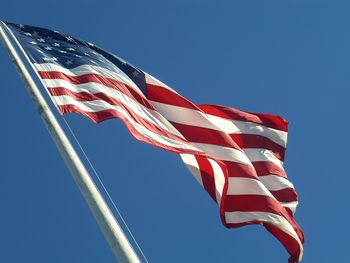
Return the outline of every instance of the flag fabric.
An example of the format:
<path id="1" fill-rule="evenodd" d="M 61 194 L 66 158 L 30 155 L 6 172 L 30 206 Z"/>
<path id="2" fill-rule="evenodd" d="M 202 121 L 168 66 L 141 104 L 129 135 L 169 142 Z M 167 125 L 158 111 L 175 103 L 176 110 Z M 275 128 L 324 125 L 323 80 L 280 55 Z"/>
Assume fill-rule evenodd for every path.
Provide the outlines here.
<path id="1" fill-rule="evenodd" d="M 27 58 L 60 113 L 79 113 L 97 123 L 112 118 L 121 118 L 130 132 L 136 139 L 169 151 L 178 153 L 187 167 L 219 207 L 222 222 L 226 227 L 233 228 L 251 224 L 261 224 L 279 240 L 291 256 L 288 262 L 298 262 L 302 259 L 304 237 L 302 231 L 294 219 L 295 210 L 298 203 L 297 194 L 283 167 L 287 138 L 287 122 L 282 118 L 271 114 L 251 113 L 223 106 L 201 104 L 197 106 L 151 75 L 120 58 L 88 42 L 83 41 L 57 31 L 25 25 L 5 22 L 4 26 Z"/>

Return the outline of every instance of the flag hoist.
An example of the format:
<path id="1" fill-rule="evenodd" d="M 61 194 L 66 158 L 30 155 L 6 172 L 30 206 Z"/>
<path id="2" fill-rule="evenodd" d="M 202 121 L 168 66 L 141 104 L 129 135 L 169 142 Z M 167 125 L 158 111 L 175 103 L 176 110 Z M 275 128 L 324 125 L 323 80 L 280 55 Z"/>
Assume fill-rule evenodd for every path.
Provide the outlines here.
<path id="1" fill-rule="evenodd" d="M 134 263 L 141 262 L 106 203 L 102 196 L 95 185 L 88 172 L 55 117 L 25 66 L 13 45 L 5 32 L 7 26 L 1 21 L 0 28 L 0 35 L 2 40 L 20 75 L 24 81 L 27 90 L 49 132 L 72 175 L 81 192 L 111 248 L 118 261 L 122 263 L 126 262 L 130 262 Z M 22 53 L 26 56 L 25 52 Z"/>

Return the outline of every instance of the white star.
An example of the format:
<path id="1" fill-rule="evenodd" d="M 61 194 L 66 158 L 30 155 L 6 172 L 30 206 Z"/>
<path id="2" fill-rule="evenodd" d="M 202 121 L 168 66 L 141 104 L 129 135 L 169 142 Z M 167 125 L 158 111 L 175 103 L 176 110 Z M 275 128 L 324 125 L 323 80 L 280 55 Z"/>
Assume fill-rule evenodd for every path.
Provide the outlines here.
<path id="1" fill-rule="evenodd" d="M 71 42 L 74 42 L 74 39 L 70 36 L 66 36 L 66 39 Z"/>
<path id="2" fill-rule="evenodd" d="M 19 26 L 22 30 L 25 26 L 23 24 L 19 24 Z"/>
<path id="3" fill-rule="evenodd" d="M 120 58 L 115 56 L 117 59 L 121 61 L 122 65 L 127 65 L 128 64 L 127 61 L 124 60 Z"/>
<path id="4" fill-rule="evenodd" d="M 95 55 L 96 55 L 99 54 L 94 51 L 91 52 Z"/>
<path id="5" fill-rule="evenodd" d="M 58 47 L 61 45 L 58 43 L 54 43 L 53 46 Z"/>
<path id="6" fill-rule="evenodd" d="M 34 41 L 29 42 L 33 45 L 37 45 L 38 44 Z"/>
<path id="7" fill-rule="evenodd" d="M 75 49 L 73 48 L 67 48 L 67 50 L 71 51 L 75 51 Z"/>
<path id="8" fill-rule="evenodd" d="M 62 50 L 58 51 L 61 53 L 65 53 L 63 54 L 68 53 L 66 51 Z"/>
<path id="9" fill-rule="evenodd" d="M 44 51 L 38 49 L 37 51 L 44 54 L 46 52 L 42 52 Z"/>
<path id="10" fill-rule="evenodd" d="M 44 43 L 46 41 L 42 38 L 37 39 L 39 42 Z"/>
<path id="11" fill-rule="evenodd" d="M 139 73 L 138 71 L 134 70 L 132 74 L 136 77 L 140 74 Z"/>
<path id="12" fill-rule="evenodd" d="M 91 55 L 89 54 L 85 52 L 84 51 L 84 55 L 89 56 Z"/>
<path id="13" fill-rule="evenodd" d="M 57 58 L 55 57 L 44 57 L 43 60 L 48 61 L 57 61 Z"/>
<path id="14" fill-rule="evenodd" d="M 24 35 L 29 36 L 31 36 L 31 33 L 27 32 L 25 32 Z"/>
<path id="15" fill-rule="evenodd" d="M 68 60 L 64 63 L 67 65 L 69 65 L 73 64 L 73 61 L 72 60 Z"/>
<path id="16" fill-rule="evenodd" d="M 52 48 L 48 46 L 47 46 L 43 48 L 47 50 L 52 50 Z"/>
<path id="17" fill-rule="evenodd" d="M 75 54 L 76 57 L 81 58 L 82 56 Z"/>
<path id="18" fill-rule="evenodd" d="M 91 63 L 96 64 L 98 63 L 92 60 L 90 60 Z"/>
<path id="19" fill-rule="evenodd" d="M 59 31 L 55 30 L 53 31 L 56 33 L 61 33 Z"/>
<path id="20" fill-rule="evenodd" d="M 93 44 L 89 42 L 87 42 L 89 46 L 94 47 L 94 44 Z"/>
<path id="21" fill-rule="evenodd" d="M 31 34 L 35 37 L 39 37 L 39 32 L 35 31 Z"/>

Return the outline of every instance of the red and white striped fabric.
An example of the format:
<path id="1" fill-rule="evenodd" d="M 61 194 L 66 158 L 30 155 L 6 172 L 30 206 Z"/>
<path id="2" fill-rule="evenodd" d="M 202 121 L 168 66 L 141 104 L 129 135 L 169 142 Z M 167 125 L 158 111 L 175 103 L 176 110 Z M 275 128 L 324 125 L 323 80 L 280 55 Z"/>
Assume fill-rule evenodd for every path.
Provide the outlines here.
<path id="1" fill-rule="evenodd" d="M 223 129 L 238 145 L 242 149 L 249 159 L 254 167 L 259 179 L 270 192 L 290 213 L 294 214 L 298 203 L 297 194 L 292 184 L 287 178 L 283 165 L 287 140 L 287 122 L 280 117 L 268 114 L 250 113 L 231 108 L 212 105 L 198 105 L 209 117 L 211 121 Z"/>
<path id="2" fill-rule="evenodd" d="M 147 97 L 154 107 L 193 145 L 206 153 L 211 157 L 189 154 L 181 154 L 182 159 L 194 176 L 210 195 L 219 204 L 222 221 L 228 227 L 238 227 L 250 224 L 263 224 L 285 247 L 291 256 L 290 262 L 300 261 L 302 257 L 304 236 L 293 217 L 297 203 L 297 195 L 292 184 L 288 180 L 283 165 L 287 136 L 287 122 L 278 116 L 266 114 L 255 114 L 239 111 L 235 109 L 213 105 L 195 105 L 185 99 L 165 85 L 147 74 Z"/>
<path id="3" fill-rule="evenodd" d="M 293 186 L 289 181 L 283 167 L 287 136 L 287 122 L 278 116 L 244 112 L 231 108 L 213 105 L 195 105 L 155 78 L 115 56 L 87 42 L 79 40 L 56 31 L 31 26 L 6 23 L 6 27 L 27 57 L 61 114 L 70 113 L 79 113 L 97 123 L 112 118 L 121 118 L 132 135 L 137 139 L 166 150 L 178 153 L 193 175 L 218 205 L 220 209 L 221 220 L 226 227 L 233 228 L 251 224 L 261 224 L 277 238 L 291 255 L 289 262 L 299 262 L 303 254 L 303 233 L 294 219 L 294 215 L 298 200 Z"/>
<path id="4" fill-rule="evenodd" d="M 42 81 L 62 114 L 72 112 L 80 113 L 96 122 L 117 117 L 123 120 L 131 133 L 137 139 L 162 148 L 179 153 L 184 162 L 195 177 L 219 206 L 223 224 L 228 227 L 238 227 L 250 224 L 262 224 L 283 244 L 291 256 L 290 262 L 300 261 L 303 251 L 303 234 L 293 217 L 297 202 L 297 195 L 283 168 L 283 163 L 287 137 L 287 123 L 282 118 L 272 115 L 248 113 L 229 108 L 212 105 L 195 105 L 158 80 L 146 73 L 146 97 L 135 84 L 108 70 L 91 65 L 68 69 L 55 64 L 45 63 L 34 65 Z"/>
<path id="5" fill-rule="evenodd" d="M 303 235 L 292 215 L 297 204 L 297 196 L 292 184 L 287 179 L 283 164 L 287 135 L 287 123 L 281 118 L 271 115 L 245 113 L 234 109 L 211 105 L 194 105 L 161 82 L 146 73 L 147 92 L 145 97 L 136 86 L 117 75 L 102 68 L 86 66 L 69 70 L 53 64 L 34 64 L 44 84 L 62 113 L 73 112 L 81 113 L 96 122 L 115 117 L 123 119 L 129 130 L 136 138 L 164 149 L 180 153 L 183 160 L 195 177 L 219 206 L 223 223 L 228 227 L 237 227 L 249 224 L 261 223 L 280 240 L 295 261 L 301 260 Z"/>

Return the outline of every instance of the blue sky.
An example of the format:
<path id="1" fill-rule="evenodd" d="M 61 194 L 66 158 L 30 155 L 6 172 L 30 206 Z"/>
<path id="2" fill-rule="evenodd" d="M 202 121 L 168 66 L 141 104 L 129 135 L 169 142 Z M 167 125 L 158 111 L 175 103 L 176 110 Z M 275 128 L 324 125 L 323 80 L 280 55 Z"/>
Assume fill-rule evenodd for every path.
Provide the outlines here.
<path id="1" fill-rule="evenodd" d="M 304 262 L 347 262 L 350 233 L 347 223 L 350 214 L 347 210 L 349 175 L 347 168 L 350 126 L 348 122 L 350 93 L 350 30 L 350 4 L 345 1 L 109 1 L 62 1 L 58 2 L 38 1 L 7 1 L 1 4 L 0 16 L 3 20 L 51 28 L 97 44 L 138 66 L 166 83 L 195 103 L 212 103 L 226 105 L 249 111 L 279 114 L 291 122 L 285 167 L 299 194 L 300 201 L 296 217 L 306 236 Z M 134 140 L 119 120 L 112 120 L 96 125 L 79 115 L 71 115 L 66 117 L 76 133 L 144 251 L 150 262 L 244 262 L 251 263 L 272 262 L 286 262 L 288 255 L 280 244 L 261 226 L 252 226 L 229 230 L 222 226 L 217 207 L 186 169 L 177 155 L 150 146 Z M 2 167 L 0 175 L 0 262 L 114 262 L 114 257 L 71 177 L 33 105 L 5 50 L 2 46 L 0 52 L 1 69 L 0 73 L 2 108 L 0 163 Z"/>

